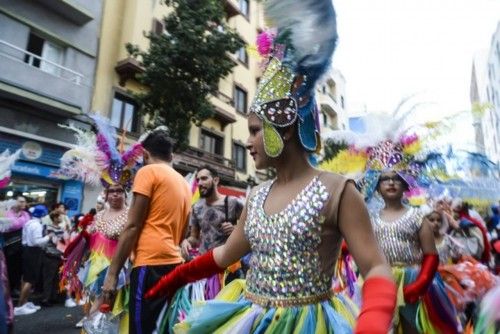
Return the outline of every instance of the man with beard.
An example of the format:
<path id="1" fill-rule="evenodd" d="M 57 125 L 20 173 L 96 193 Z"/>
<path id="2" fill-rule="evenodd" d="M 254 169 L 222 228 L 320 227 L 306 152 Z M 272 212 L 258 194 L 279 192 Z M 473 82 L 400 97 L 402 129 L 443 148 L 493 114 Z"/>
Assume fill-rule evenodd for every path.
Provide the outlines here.
<path id="1" fill-rule="evenodd" d="M 211 249 L 224 244 L 231 233 L 243 209 L 243 205 L 236 197 L 225 196 L 221 195 L 218 190 L 218 185 L 220 180 L 216 170 L 209 166 L 203 166 L 196 175 L 201 199 L 193 205 L 190 220 L 190 236 L 182 242 L 181 247 L 184 258 L 188 259 L 194 248 L 198 247 L 200 255 Z"/>

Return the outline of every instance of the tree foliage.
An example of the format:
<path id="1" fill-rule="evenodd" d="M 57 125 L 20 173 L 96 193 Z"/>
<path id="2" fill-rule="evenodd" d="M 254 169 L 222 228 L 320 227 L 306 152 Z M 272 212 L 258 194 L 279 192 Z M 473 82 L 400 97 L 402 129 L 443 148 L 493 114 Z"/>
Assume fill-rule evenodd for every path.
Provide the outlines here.
<path id="1" fill-rule="evenodd" d="M 151 44 L 147 51 L 140 50 L 137 46 L 128 44 L 127 49 L 130 55 L 140 61 L 145 70 L 137 79 L 148 88 L 148 92 L 135 95 L 141 104 L 142 113 L 150 116 L 151 121 L 149 126 L 166 125 L 170 130 L 171 137 L 177 142 L 177 149 L 181 150 L 187 148 L 189 132 L 192 123 L 198 125 L 213 114 L 214 108 L 209 101 L 209 96 L 217 94 L 219 81 L 230 73 L 235 64 L 230 55 L 235 52 L 244 45 L 238 34 L 226 25 L 223 1 L 217 0 L 166 0 L 162 3 L 173 8 L 172 12 L 163 19 L 165 31 L 160 34 L 152 32 L 145 34 Z"/>

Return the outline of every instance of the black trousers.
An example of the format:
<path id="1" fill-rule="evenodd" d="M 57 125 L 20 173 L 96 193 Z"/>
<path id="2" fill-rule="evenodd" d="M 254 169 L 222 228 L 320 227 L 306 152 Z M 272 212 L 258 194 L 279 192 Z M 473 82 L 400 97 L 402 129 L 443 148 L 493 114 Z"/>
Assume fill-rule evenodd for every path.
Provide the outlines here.
<path id="1" fill-rule="evenodd" d="M 48 255 L 44 253 L 42 257 L 42 264 L 43 286 L 43 301 L 56 301 L 58 296 L 59 284 L 59 269 L 62 262 L 60 258 L 54 256 Z"/>
<path id="2" fill-rule="evenodd" d="M 156 266 L 143 266 L 133 268 L 130 277 L 129 317 L 129 332 L 132 334 L 150 334 L 156 329 L 156 322 L 160 314 L 162 309 L 167 301 L 166 297 L 144 299 L 144 294 L 164 275 L 174 269 L 176 265 L 160 265 Z"/>

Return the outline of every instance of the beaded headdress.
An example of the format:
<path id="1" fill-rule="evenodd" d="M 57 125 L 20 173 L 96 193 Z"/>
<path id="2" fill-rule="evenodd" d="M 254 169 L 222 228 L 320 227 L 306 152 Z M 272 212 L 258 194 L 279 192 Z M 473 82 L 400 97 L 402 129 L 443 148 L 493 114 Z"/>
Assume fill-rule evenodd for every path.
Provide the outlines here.
<path id="1" fill-rule="evenodd" d="M 408 194 L 419 195 L 422 172 L 426 162 L 428 153 L 423 153 L 421 139 L 417 134 L 404 127 L 404 121 L 408 113 L 401 115 L 397 110 L 392 114 L 377 115 L 373 114 L 366 115 L 363 120 L 369 120 L 370 127 L 368 132 L 360 134 L 347 131 L 335 131 L 329 134 L 326 140 L 331 142 L 347 144 L 347 148 L 339 151 L 335 157 L 321 163 L 320 168 L 352 177 L 356 179 L 359 188 L 366 200 L 370 200 L 376 189 L 381 174 L 386 171 L 394 171 L 403 179 L 408 186 Z"/>
<path id="2" fill-rule="evenodd" d="M 266 16 L 275 27 L 275 32 L 265 31 L 258 36 L 257 45 L 259 52 L 267 61 L 265 70 L 257 88 L 257 92 L 250 108 L 263 121 L 265 153 L 271 157 L 277 157 L 282 153 L 284 143 L 281 136 L 277 129 L 287 127 L 297 122 L 300 141 L 305 150 L 311 153 L 320 151 L 321 143 L 319 134 L 318 111 L 314 93 L 314 89 L 317 81 L 326 71 L 330 64 L 332 55 L 335 48 L 337 39 L 335 11 L 331 0 L 268 0 L 265 4 Z M 301 13 L 300 17 L 296 13 Z"/>
<path id="3" fill-rule="evenodd" d="M 133 145 L 128 149 L 124 150 L 118 146 L 116 138 L 116 131 L 114 127 L 110 125 L 108 120 L 93 113 L 90 117 L 94 120 L 97 132 L 83 130 L 72 126 L 62 126 L 74 131 L 77 142 L 75 147 L 65 152 L 61 159 L 61 165 L 59 170 L 54 175 L 60 178 L 71 179 L 76 179 L 91 184 L 96 185 L 100 184 L 106 188 L 112 185 L 122 185 L 127 191 L 131 188 L 133 177 L 141 159 L 143 150 L 141 142 Z"/>

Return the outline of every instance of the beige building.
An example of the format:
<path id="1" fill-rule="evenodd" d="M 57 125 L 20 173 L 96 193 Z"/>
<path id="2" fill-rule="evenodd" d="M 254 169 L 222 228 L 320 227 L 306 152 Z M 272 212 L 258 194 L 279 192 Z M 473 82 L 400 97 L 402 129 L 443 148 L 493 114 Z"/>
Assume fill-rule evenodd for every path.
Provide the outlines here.
<path id="1" fill-rule="evenodd" d="M 346 101 L 346 82 L 344 77 L 340 71 L 332 68 L 326 74 L 318 86 L 316 91 L 318 104 L 320 109 L 320 124 L 322 133 L 334 130 L 348 130 L 348 118 L 349 118 Z"/>
<path id="2" fill-rule="evenodd" d="M 244 145 L 248 135 L 246 120 L 248 108 L 255 92 L 260 71 L 258 58 L 249 56 L 244 47 L 234 55 L 235 66 L 231 74 L 220 82 L 218 95 L 210 97 L 216 111 L 214 117 L 205 121 L 200 127 L 192 126 L 189 141 L 190 148 L 174 158 L 174 167 L 182 173 L 188 173 L 205 164 L 210 164 L 218 170 L 225 187 L 223 191 L 237 195 L 243 194 L 247 182 L 262 179 L 266 175 L 257 173 Z M 92 103 L 92 109 L 106 115 L 118 129 L 124 129 L 133 136 L 138 135 L 145 120 L 139 118 L 137 105 L 128 91 L 138 92 L 147 88 L 140 85 L 135 79 L 135 75 L 143 71 L 137 61 L 128 57 L 125 47 L 126 43 L 137 44 L 143 51 L 148 48 L 148 39 L 143 36 L 146 31 L 163 32 L 161 18 L 168 14 L 171 9 L 156 0 L 147 1 L 143 0 L 106 0 L 104 4 L 102 26 L 94 93 Z M 254 0 L 224 0 L 228 26 L 235 28 L 247 44 L 254 44 L 260 27 L 263 27 L 262 6 Z"/>

